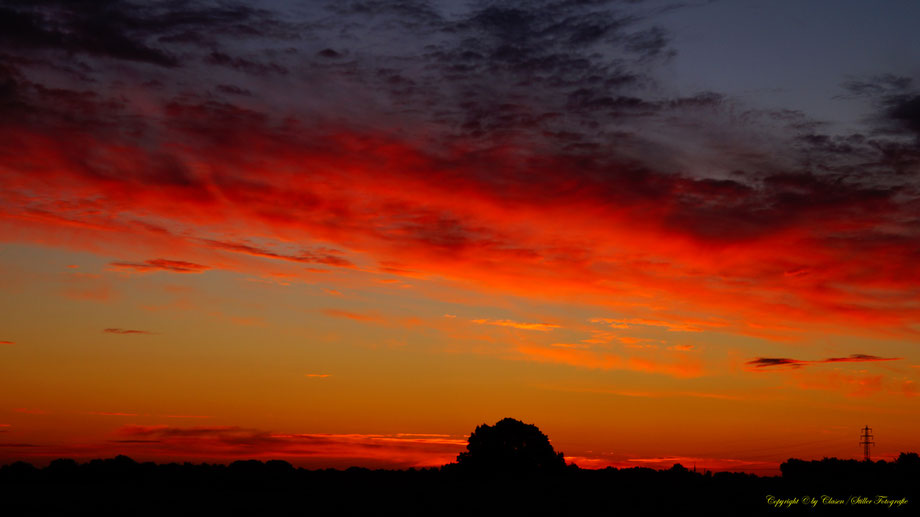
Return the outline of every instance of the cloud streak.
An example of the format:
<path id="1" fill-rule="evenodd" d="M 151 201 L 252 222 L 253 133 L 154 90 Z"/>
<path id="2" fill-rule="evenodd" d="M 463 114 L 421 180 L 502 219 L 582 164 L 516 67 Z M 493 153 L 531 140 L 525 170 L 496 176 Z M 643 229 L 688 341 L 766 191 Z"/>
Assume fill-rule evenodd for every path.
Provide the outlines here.
<path id="1" fill-rule="evenodd" d="M 529 330 L 543 332 L 547 332 L 561 327 L 559 325 L 543 323 L 535 323 L 519 322 L 505 319 L 501 320 L 479 319 L 471 320 L 474 324 L 507 327 L 523 330 Z"/>
<path id="2" fill-rule="evenodd" d="M 339 309 L 328 308 L 322 310 L 322 313 L 328 316 L 336 318 L 343 318 L 361 322 L 381 322 L 382 318 L 379 315 L 358 313 Z"/>
<path id="3" fill-rule="evenodd" d="M 320 462 L 348 465 L 372 464 L 404 467 L 413 466 L 435 466 L 450 462 L 465 445 L 467 440 L 440 434 L 407 433 L 387 434 L 298 434 L 280 433 L 229 426 L 204 426 L 188 427 L 128 425 L 117 429 L 113 443 L 129 445 L 149 454 L 167 455 L 171 454 L 230 459 L 242 457 L 259 458 L 288 458 L 298 463 L 310 465 Z"/>
<path id="4" fill-rule="evenodd" d="M 526 345 L 519 345 L 516 349 L 523 359 L 534 361 L 560 364 L 590 369 L 611 370 L 624 370 L 667 375 L 678 378 L 689 378 L 698 377 L 704 374 L 704 370 L 700 361 L 685 354 L 679 354 L 663 359 L 659 357 L 627 356 L 611 353 L 569 348 L 545 347 Z"/>
<path id="5" fill-rule="evenodd" d="M 900 360 L 904 358 L 887 358 L 864 354 L 851 354 L 850 356 L 829 358 L 821 360 L 802 360 L 786 358 L 772 358 L 760 357 L 747 362 L 746 364 L 756 369 L 775 367 L 785 367 L 798 368 L 809 365 L 816 364 L 854 362 L 872 362 Z"/>
<path id="6" fill-rule="evenodd" d="M 106 328 L 102 330 L 105 333 L 123 335 L 151 335 L 155 333 L 149 331 L 132 329 L 112 328 Z"/>
<path id="7" fill-rule="evenodd" d="M 152 259 L 147 260 L 142 263 L 120 262 L 113 262 L 109 265 L 118 269 L 129 269 L 141 272 L 164 271 L 178 273 L 202 273 L 211 267 L 186 261 L 165 259 Z"/>

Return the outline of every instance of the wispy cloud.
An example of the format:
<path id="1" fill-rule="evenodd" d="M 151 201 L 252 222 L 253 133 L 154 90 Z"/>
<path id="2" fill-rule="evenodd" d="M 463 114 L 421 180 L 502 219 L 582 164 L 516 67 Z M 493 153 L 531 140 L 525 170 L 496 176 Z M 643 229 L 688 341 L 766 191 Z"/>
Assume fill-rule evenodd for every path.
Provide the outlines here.
<path id="1" fill-rule="evenodd" d="M 504 319 L 500 320 L 482 319 L 470 320 L 474 323 L 482 325 L 488 325 L 508 327 L 524 330 L 530 330 L 544 332 L 550 331 L 557 328 L 561 328 L 560 325 L 543 323 L 534 323 L 520 322 Z"/>
<path id="2" fill-rule="evenodd" d="M 379 315 L 373 314 L 367 314 L 332 308 L 322 309 L 322 313 L 330 317 L 350 319 L 352 320 L 364 322 L 379 322 L 383 320 Z"/>
<path id="3" fill-rule="evenodd" d="M 112 328 L 107 328 L 103 329 L 104 334 L 105 333 L 123 335 L 153 335 L 154 333 L 149 331 L 132 329 Z"/>
<path id="4" fill-rule="evenodd" d="M 35 415 L 46 415 L 51 413 L 46 410 L 34 408 L 14 408 L 13 411 L 19 413 Z"/>
<path id="5" fill-rule="evenodd" d="M 119 269 L 129 269 L 141 272 L 164 271 L 179 273 L 201 273 L 211 268 L 204 265 L 185 261 L 165 259 L 155 259 L 147 260 L 141 263 L 121 262 L 112 262 L 109 266 Z"/>
<path id="6" fill-rule="evenodd" d="M 570 348 L 548 347 L 529 345 L 520 345 L 516 349 L 525 359 L 542 362 L 556 363 L 592 369 L 611 370 L 627 370 L 661 374 L 682 378 L 698 377 L 704 373 L 700 361 L 689 357 L 685 354 L 673 354 L 678 356 L 664 360 L 656 357 L 623 356 L 617 354 Z"/>
<path id="7" fill-rule="evenodd" d="M 667 398 L 671 397 L 675 398 L 686 397 L 736 401 L 750 400 L 750 398 L 744 396 L 713 392 L 675 391 L 666 390 L 660 391 L 646 391 L 585 387 L 547 386 L 539 386 L 540 388 L 555 391 L 579 393 L 589 393 L 606 394 L 629 397 L 650 398 Z"/>
<path id="8" fill-rule="evenodd" d="M 901 360 L 903 358 L 887 358 L 864 354 L 853 354 L 846 357 L 837 357 L 820 360 L 803 360 L 788 358 L 779 358 L 759 357 L 745 363 L 754 368 L 782 367 L 799 368 L 808 365 L 830 363 L 853 362 L 872 362 Z"/>
<path id="9" fill-rule="evenodd" d="M 594 323 L 603 323 L 612 328 L 623 329 L 627 329 L 637 325 L 642 326 L 661 327 L 673 332 L 701 332 L 707 328 L 717 328 L 726 326 L 725 322 L 701 320 L 688 320 L 676 321 L 656 319 L 636 318 L 621 319 L 603 318 L 592 318 L 590 321 Z"/>
<path id="10" fill-rule="evenodd" d="M 342 257 L 338 250 L 322 249 L 314 251 L 302 250 L 296 254 L 286 254 L 273 251 L 245 243 L 221 241 L 206 239 L 201 239 L 201 242 L 210 247 L 226 251 L 245 254 L 258 257 L 313 264 L 320 264 L 341 267 L 352 267 L 353 265 L 350 261 Z"/>

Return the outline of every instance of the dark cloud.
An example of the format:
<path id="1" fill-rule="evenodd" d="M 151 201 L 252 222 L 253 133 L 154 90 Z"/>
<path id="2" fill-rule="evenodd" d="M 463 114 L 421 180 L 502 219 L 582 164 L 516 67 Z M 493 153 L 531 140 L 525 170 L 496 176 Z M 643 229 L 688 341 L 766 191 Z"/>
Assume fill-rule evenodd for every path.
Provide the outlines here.
<path id="1" fill-rule="evenodd" d="M 455 12 L 441 12 L 427 2 L 353 2 L 334 7 L 336 24 L 321 29 L 318 34 L 330 34 L 329 44 L 320 48 L 316 65 L 339 75 L 344 71 L 337 59 L 352 42 L 387 37 L 393 42 L 368 53 L 367 46 L 348 54 L 353 65 L 343 77 L 367 89 L 386 93 L 389 109 L 400 114 L 423 113 L 445 132 L 445 138 L 465 137 L 482 140 L 485 146 L 504 138 L 537 138 L 542 145 L 559 144 L 569 149 L 592 147 L 611 134 L 598 129 L 621 118 L 657 114 L 664 108 L 663 99 L 650 99 L 637 94 L 639 88 L 652 82 L 645 69 L 670 54 L 666 31 L 648 23 L 648 14 L 625 8 L 622 2 L 565 2 L 541 1 L 524 3 L 502 2 L 475 2 Z M 589 128 L 593 141 L 559 142 L 544 137 L 556 134 L 585 134 Z"/>
<path id="2" fill-rule="evenodd" d="M 215 5 L 189 0 L 178 0 L 156 3 L 121 0 L 91 0 L 79 1 L 41 0 L 26 2 L 7 0 L 0 3 L 0 45 L 19 50 L 58 50 L 72 55 L 79 54 L 151 64 L 164 67 L 175 67 L 182 64 L 179 54 L 166 48 L 167 44 L 213 42 L 215 37 L 249 37 L 269 35 L 280 37 L 290 32 L 284 23 L 271 17 L 267 11 L 253 8 L 241 2 L 235 3 L 226 2 Z"/>
<path id="3" fill-rule="evenodd" d="M 251 91 L 247 89 L 235 85 L 227 84 L 219 84 L 214 88 L 219 92 L 231 95 L 249 96 L 253 95 Z"/>
<path id="4" fill-rule="evenodd" d="M 904 76 L 899 76 L 892 74 L 882 74 L 860 79 L 851 79 L 843 82 L 841 86 L 850 96 L 875 98 L 887 95 L 900 93 L 909 89 L 913 81 L 911 78 Z"/>
<path id="5" fill-rule="evenodd" d="M 786 358 L 757 358 L 746 363 L 756 368 L 760 368 L 778 366 L 788 366 L 794 368 L 799 368 L 806 365 L 813 364 L 829 363 L 848 362 L 865 362 L 888 361 L 899 360 L 902 358 L 886 358 L 864 354 L 853 354 L 849 356 L 838 358 L 829 358 L 821 360 L 811 361 L 801 360 Z"/>
<path id="6" fill-rule="evenodd" d="M 848 93 L 841 98 L 859 98 L 869 100 L 874 106 L 877 112 L 870 120 L 877 132 L 892 134 L 906 134 L 916 137 L 916 143 L 912 146 L 915 151 L 920 150 L 920 92 L 913 87 L 914 83 L 913 78 L 891 74 L 885 74 L 859 79 L 853 79 L 843 82 L 842 87 Z M 885 141 L 879 143 L 885 145 Z"/>
<path id="7" fill-rule="evenodd" d="M 234 57 L 221 52 L 213 51 L 206 57 L 205 62 L 215 65 L 234 69 L 245 73 L 259 76 L 263 76 L 269 74 L 279 74 L 283 75 L 288 73 L 288 69 L 285 67 L 276 63 L 263 63 L 240 57 Z"/>
<path id="8" fill-rule="evenodd" d="M 920 94 L 897 96 L 891 98 L 886 101 L 888 108 L 887 115 L 890 119 L 903 127 L 903 128 L 912 132 L 920 139 Z"/>
<path id="9" fill-rule="evenodd" d="M 332 59 L 341 57 L 342 55 L 338 52 L 330 48 L 326 48 L 318 52 L 317 55 L 326 58 Z"/>
<path id="10" fill-rule="evenodd" d="M 862 362 L 885 361 L 899 360 L 902 358 L 885 358 L 872 355 L 862 354 L 853 354 L 847 357 L 837 358 L 830 358 L 820 361 L 829 363 L 834 362 Z"/>
<path id="11" fill-rule="evenodd" d="M 178 60 L 164 50 L 150 46 L 143 40 L 144 24 L 142 19 L 131 15 L 130 3 L 113 0 L 77 2 L 46 1 L 30 2 L 5 2 L 0 9 L 0 40 L 6 48 L 33 49 L 53 49 L 148 63 L 163 66 L 178 66 Z"/>
<path id="12" fill-rule="evenodd" d="M 801 361 L 787 358 L 758 358 L 746 363 L 747 364 L 758 368 L 774 366 L 790 366 L 794 368 L 798 368 L 805 364 Z"/>

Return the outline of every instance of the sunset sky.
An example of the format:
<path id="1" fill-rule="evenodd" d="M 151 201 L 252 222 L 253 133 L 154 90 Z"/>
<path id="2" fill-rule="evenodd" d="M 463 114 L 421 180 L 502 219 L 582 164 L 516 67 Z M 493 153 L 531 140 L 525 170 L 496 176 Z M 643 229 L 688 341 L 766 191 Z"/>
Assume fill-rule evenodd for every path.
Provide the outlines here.
<path id="1" fill-rule="evenodd" d="M 684 466 L 774 474 L 785 458 L 860 458 L 859 429 L 869 424 L 876 435 L 875 459 L 920 450 L 920 41 L 920 4 L 913 1 L 477 1 L 43 1 L 0 1 L 0 463 L 128 455 L 138 460 L 211 462 L 277 458 L 310 468 L 433 466 L 453 461 L 474 427 L 510 416 L 538 426 L 567 459 L 583 467 Z"/>

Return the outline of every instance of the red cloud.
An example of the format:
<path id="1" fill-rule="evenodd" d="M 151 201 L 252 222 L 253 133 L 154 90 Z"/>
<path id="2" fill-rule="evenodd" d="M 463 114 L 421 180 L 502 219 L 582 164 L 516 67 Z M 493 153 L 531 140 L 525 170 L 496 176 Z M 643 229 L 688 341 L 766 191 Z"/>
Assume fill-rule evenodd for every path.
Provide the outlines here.
<path id="1" fill-rule="evenodd" d="M 885 188 L 833 181 L 817 175 L 777 173 L 763 178 L 704 179 L 635 166 L 604 155 L 582 155 L 512 140 L 484 148 L 462 139 L 436 145 L 411 135 L 397 140 L 391 133 L 301 122 L 227 104 L 173 100 L 165 104 L 144 145 L 100 123 L 97 131 L 76 131 L 53 125 L 22 125 L 10 120 L 0 127 L 0 141 L 17 150 L 0 177 L 0 237 L 7 240 L 49 243 L 111 252 L 152 250 L 163 257 L 178 253 L 198 262 L 163 259 L 112 263 L 113 267 L 140 271 L 201 272 L 213 267 L 262 273 L 265 267 L 245 257 L 269 258 L 290 263 L 345 267 L 364 262 L 421 277 L 457 281 L 490 293 L 507 293 L 550 300 L 569 299 L 630 314 L 619 324 L 656 326 L 673 331 L 720 330 L 777 337 L 795 335 L 797 328 L 917 335 L 911 326 L 920 316 L 911 294 L 920 286 L 914 230 L 903 225 L 913 206 Z M 718 326 L 686 315 L 714 313 Z M 113 108 L 93 104 L 97 112 Z M 306 243 L 288 252 L 290 243 Z"/>

